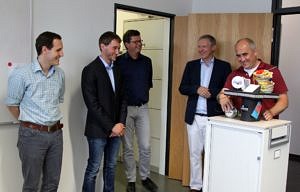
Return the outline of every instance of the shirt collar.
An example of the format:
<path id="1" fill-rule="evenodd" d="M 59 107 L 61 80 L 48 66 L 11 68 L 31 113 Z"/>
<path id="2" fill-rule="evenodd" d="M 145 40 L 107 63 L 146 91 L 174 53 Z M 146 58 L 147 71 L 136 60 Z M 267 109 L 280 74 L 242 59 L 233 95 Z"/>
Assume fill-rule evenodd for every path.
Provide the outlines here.
<path id="1" fill-rule="evenodd" d="M 32 63 L 32 68 L 33 72 L 43 71 L 42 70 L 42 69 L 37 59 L 35 59 Z"/>
<path id="2" fill-rule="evenodd" d="M 138 55 L 137 59 L 133 59 L 129 54 L 127 51 L 125 54 L 125 58 L 133 60 L 138 60 L 140 57 L 140 52 Z"/>
<path id="3" fill-rule="evenodd" d="M 264 64 L 262 60 L 261 59 L 257 59 L 261 62 L 257 65 L 259 66 L 256 66 L 254 71 L 257 70 L 264 69 Z M 247 73 L 245 69 L 244 70 L 243 66 L 240 66 L 237 70 L 241 72 Z"/>
<path id="4" fill-rule="evenodd" d="M 110 66 L 102 57 L 101 58 L 101 54 L 99 57 L 100 59 L 104 65 L 106 69 L 110 69 L 113 68 L 114 64 L 113 66 L 113 61 Z"/>
<path id="5" fill-rule="evenodd" d="M 43 73 L 44 74 L 42 70 L 41 66 L 37 59 L 33 59 L 35 60 L 32 62 L 32 69 L 34 73 L 38 72 L 39 71 Z M 53 66 L 52 65 L 49 69 L 48 76 L 52 75 L 55 71 L 55 67 Z"/>
<path id="6" fill-rule="evenodd" d="M 204 65 L 209 66 L 214 63 L 214 57 L 212 57 L 209 61 L 208 63 L 204 62 L 204 61 L 201 57 L 200 62 L 202 64 L 206 64 Z"/>

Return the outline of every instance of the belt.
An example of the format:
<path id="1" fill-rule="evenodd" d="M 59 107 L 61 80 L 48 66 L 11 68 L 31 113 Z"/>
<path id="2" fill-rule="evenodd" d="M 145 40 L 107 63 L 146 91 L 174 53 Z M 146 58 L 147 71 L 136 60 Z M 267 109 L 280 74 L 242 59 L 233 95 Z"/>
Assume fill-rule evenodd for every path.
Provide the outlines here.
<path id="1" fill-rule="evenodd" d="M 20 125 L 24 127 L 35 129 L 40 131 L 53 132 L 57 131 L 58 130 L 63 128 L 63 124 L 60 123 L 60 121 L 58 121 L 53 125 L 49 126 L 36 124 L 31 122 L 23 121 L 21 121 Z"/>
<path id="2" fill-rule="evenodd" d="M 203 116 L 207 116 L 205 117 L 209 116 L 207 114 L 199 113 L 195 113 L 195 115 Z"/>

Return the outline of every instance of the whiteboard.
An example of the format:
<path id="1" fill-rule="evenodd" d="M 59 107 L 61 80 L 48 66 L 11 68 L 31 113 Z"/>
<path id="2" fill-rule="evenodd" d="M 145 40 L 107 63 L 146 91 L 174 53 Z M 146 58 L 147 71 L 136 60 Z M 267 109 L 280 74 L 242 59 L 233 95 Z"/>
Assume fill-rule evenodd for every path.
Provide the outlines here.
<path id="1" fill-rule="evenodd" d="M 8 76 L 12 68 L 22 63 L 29 63 L 31 60 L 31 46 L 32 40 L 31 36 L 32 27 L 31 23 L 32 17 L 31 10 L 31 1 L 23 0 L 0 0 L 0 66 L 0 125 L 8 123 L 15 121 L 14 117 L 10 114 L 4 102 L 7 94 L 7 82 Z"/>

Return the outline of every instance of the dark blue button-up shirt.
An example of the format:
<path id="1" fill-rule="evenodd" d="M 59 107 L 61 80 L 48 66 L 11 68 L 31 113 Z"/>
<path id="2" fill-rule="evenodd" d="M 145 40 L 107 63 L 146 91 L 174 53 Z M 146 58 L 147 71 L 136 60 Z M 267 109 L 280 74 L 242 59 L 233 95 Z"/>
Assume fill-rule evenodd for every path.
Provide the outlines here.
<path id="1" fill-rule="evenodd" d="M 126 89 L 127 97 L 127 102 L 129 106 L 139 106 L 148 102 L 149 100 L 149 90 L 153 87 L 152 78 L 153 73 L 152 68 L 152 62 L 150 58 L 144 55 L 140 54 L 137 59 L 133 59 L 128 53 L 125 53 L 117 58 L 116 64 L 120 66 L 121 70 L 124 80 Z"/>

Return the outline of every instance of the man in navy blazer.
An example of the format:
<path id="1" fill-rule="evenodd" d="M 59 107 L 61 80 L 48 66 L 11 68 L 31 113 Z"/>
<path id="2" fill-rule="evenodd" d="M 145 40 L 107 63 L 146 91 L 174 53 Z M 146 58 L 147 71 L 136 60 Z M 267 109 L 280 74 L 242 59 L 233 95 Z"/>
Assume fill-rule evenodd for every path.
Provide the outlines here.
<path id="1" fill-rule="evenodd" d="M 207 34 L 200 37 L 198 41 L 198 52 L 200 55 L 200 59 L 190 61 L 186 64 L 179 90 L 181 94 L 188 96 L 185 117 L 185 121 L 187 124 L 187 128 L 190 158 L 190 185 L 191 191 L 202 191 L 202 156 L 205 139 L 205 132 L 207 120 L 207 117 L 223 114 L 222 110 L 217 101 L 216 97 L 223 87 L 227 77 L 231 70 L 230 64 L 228 62 L 220 60 L 214 57 L 214 53 L 216 49 L 216 39 L 212 36 Z"/>
<path id="2" fill-rule="evenodd" d="M 112 32 L 104 32 L 99 39 L 99 45 L 101 53 L 97 58 L 85 67 L 82 72 L 82 79 L 81 84 L 84 101 L 88 109 L 85 130 L 85 135 L 87 139 L 89 147 L 89 155 L 88 164 L 85 173 L 83 187 L 84 192 L 95 192 L 95 182 L 101 162 L 102 157 L 104 153 L 103 180 L 103 192 L 114 192 L 114 180 L 116 160 L 121 140 L 120 138 L 124 133 L 127 110 L 127 106 L 121 73 L 118 67 L 113 64 L 119 52 L 121 40 L 119 36 Z"/>

